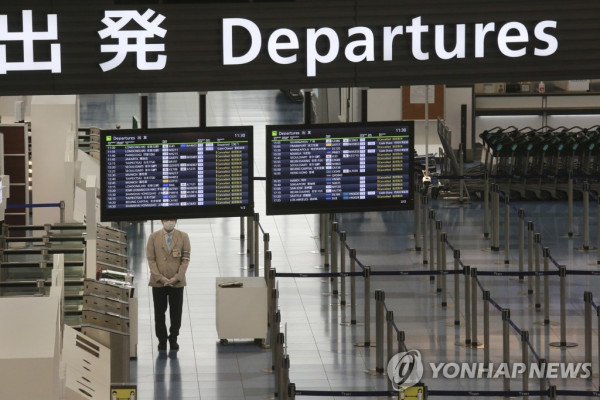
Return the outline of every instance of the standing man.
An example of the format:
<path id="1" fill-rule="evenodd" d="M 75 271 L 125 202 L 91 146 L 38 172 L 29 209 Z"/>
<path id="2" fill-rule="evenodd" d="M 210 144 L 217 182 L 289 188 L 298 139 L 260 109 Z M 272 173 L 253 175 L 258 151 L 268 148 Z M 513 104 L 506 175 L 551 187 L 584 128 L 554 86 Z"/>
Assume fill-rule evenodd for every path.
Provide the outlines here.
<path id="1" fill-rule="evenodd" d="M 149 284 L 152 288 L 155 322 L 155 332 L 159 342 L 157 350 L 162 351 L 167 350 L 167 338 L 169 342 L 171 350 L 179 350 L 177 339 L 181 325 L 184 289 L 186 282 L 185 275 L 190 259 L 190 242 L 187 234 L 175 229 L 177 219 L 162 219 L 163 229 L 152 233 L 148 239 L 146 253 L 150 271 L 150 277 Z M 170 311 L 170 328 L 168 337 L 165 319 L 167 305 Z"/>

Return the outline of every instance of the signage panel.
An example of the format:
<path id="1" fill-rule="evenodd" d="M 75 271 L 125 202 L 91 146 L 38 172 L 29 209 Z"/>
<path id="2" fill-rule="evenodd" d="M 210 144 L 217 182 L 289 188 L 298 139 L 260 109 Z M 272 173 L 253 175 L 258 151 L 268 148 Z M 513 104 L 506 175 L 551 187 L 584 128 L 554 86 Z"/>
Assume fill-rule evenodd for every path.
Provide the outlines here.
<path id="1" fill-rule="evenodd" d="M 27 0 L 20 2 L 6 2 L 0 8 L 0 95 L 105 93 L 332 87 L 395 87 L 408 84 L 470 84 L 478 82 L 540 80 L 586 79 L 595 77 L 600 59 L 600 34 L 597 27 L 600 16 L 600 3 L 586 0 L 560 1 L 467 0 L 457 1 L 424 0 L 401 2 L 387 0 L 262 2 L 235 3 L 223 2 L 192 4 L 140 4 L 108 1 L 88 2 Z"/>

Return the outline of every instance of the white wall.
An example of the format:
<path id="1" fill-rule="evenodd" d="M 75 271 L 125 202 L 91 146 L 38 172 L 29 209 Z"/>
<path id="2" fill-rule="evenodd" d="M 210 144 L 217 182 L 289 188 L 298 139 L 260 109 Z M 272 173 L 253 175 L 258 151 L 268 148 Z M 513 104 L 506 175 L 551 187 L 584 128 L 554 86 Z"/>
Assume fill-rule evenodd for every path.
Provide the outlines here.
<path id="1" fill-rule="evenodd" d="M 31 114 L 31 96 L 2 96 L 0 99 L 0 116 L 2 123 L 11 123 L 18 122 L 15 117 L 15 102 L 19 101 L 23 101 L 25 106 L 25 120 L 28 121 Z"/>
<path id="2" fill-rule="evenodd" d="M 71 222 L 73 213 L 74 185 L 73 167 L 67 168 L 66 161 L 73 163 L 75 158 L 72 147 L 68 150 L 67 141 L 73 142 L 77 131 L 78 112 L 77 97 L 73 95 L 65 96 L 33 96 L 31 107 L 32 141 L 32 162 L 33 174 L 32 185 L 33 203 L 56 203 L 62 200 L 66 201 L 66 210 L 67 222 Z M 59 210 L 54 208 L 35 208 L 33 214 L 33 224 L 55 223 L 59 221 Z"/>
<path id="3" fill-rule="evenodd" d="M 452 147 L 458 149 L 460 141 L 460 131 L 461 121 L 460 116 L 461 104 L 467 104 L 467 145 L 470 146 L 472 125 L 471 121 L 472 103 L 472 90 L 469 86 L 465 88 L 446 88 L 444 101 L 445 107 L 444 112 L 445 116 L 445 120 L 452 132 Z M 403 119 L 402 110 L 402 93 L 401 88 L 395 88 L 391 89 L 369 89 L 368 100 L 368 121 L 391 121 Z M 419 154 L 424 154 L 426 145 L 428 144 L 428 153 L 438 153 L 441 143 L 437 134 L 437 119 L 429 119 L 429 127 L 424 119 L 415 121 L 415 146 Z"/>

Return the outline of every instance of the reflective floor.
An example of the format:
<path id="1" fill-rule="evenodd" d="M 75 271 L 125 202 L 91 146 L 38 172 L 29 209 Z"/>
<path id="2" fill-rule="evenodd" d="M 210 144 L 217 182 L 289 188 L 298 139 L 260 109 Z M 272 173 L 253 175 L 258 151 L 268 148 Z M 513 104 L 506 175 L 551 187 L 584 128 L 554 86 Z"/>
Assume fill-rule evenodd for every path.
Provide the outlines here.
<path id="1" fill-rule="evenodd" d="M 244 241 L 240 241 L 240 219 L 179 220 L 179 229 L 189 233 L 192 244 L 192 260 L 188 273 L 180 351 L 158 354 L 153 329 L 152 300 L 147 286 L 148 274 L 144 251 L 145 239 L 153 229 L 160 229 L 158 222 L 135 225 L 128 229 L 130 259 L 138 284 L 139 304 L 139 339 L 138 358 L 132 364 L 132 377 L 138 385 L 139 399 L 264 399 L 273 394 L 274 378 L 267 370 L 271 365 L 271 353 L 250 341 L 235 340 L 225 347 L 219 343 L 215 321 L 215 277 L 250 276 Z M 291 365 L 289 378 L 299 390 L 368 391 L 388 390 L 388 377 L 365 373 L 377 366 L 376 349 L 354 346 L 365 341 L 365 325 L 345 325 L 351 318 L 351 306 L 339 307 L 339 297 L 330 297 L 330 282 L 321 278 L 278 278 L 279 302 Z M 407 348 L 421 353 L 425 368 L 423 381 L 430 390 L 502 390 L 504 382 L 499 378 L 433 378 L 430 363 L 479 363 L 484 361 L 484 350 L 465 347 L 464 285 L 460 278 L 459 328 L 454 325 L 455 308 L 454 275 L 446 276 L 447 306 L 441 307 L 442 295 L 437 292 L 438 283 L 427 276 L 375 276 L 371 278 L 371 299 L 376 288 L 385 291 L 386 306 L 393 312 L 396 326 L 405 333 Z M 567 276 L 566 281 L 566 339 L 579 345 L 573 348 L 554 348 L 549 344 L 560 340 L 560 291 L 558 277 L 549 277 L 550 325 L 543 325 L 544 311 L 535 311 L 536 296 L 527 294 L 528 282 L 505 276 L 480 276 L 481 285 L 501 308 L 509 308 L 515 327 L 528 331 L 533 352 L 550 362 L 584 362 L 584 291 L 592 291 L 596 300 L 600 294 L 599 276 Z M 374 271 L 427 271 L 422 252 L 414 250 L 414 215 L 411 211 L 337 215 L 341 230 L 346 231 L 348 245 L 356 250 L 358 259 Z M 291 103 L 278 91 L 208 93 L 208 125 L 253 125 L 255 129 L 255 176 L 264 176 L 264 125 L 271 123 L 301 123 L 302 105 Z M 453 247 L 460 249 L 463 263 L 481 271 L 518 271 L 518 219 L 513 211 L 510 222 L 511 230 L 508 266 L 504 262 L 504 251 L 490 252 L 490 241 L 483 237 L 482 203 L 460 205 L 450 200 L 438 200 L 431 203 Z M 273 267 L 279 272 L 318 273 L 324 261 L 320 253 L 318 219 L 313 215 L 267 217 L 264 213 L 264 180 L 255 183 L 256 202 L 263 229 L 270 234 Z M 567 202 L 529 202 L 512 204 L 517 208 L 522 208 L 556 261 L 572 270 L 598 270 L 596 251 L 582 252 L 583 212 L 581 202 L 575 204 L 575 238 L 567 238 Z M 109 128 L 119 123 L 125 128 L 136 111 L 137 95 L 82 97 L 81 126 L 92 125 Z M 198 94 L 162 94 L 150 97 L 150 127 L 197 125 Z M 491 306 L 489 362 L 502 363 L 502 321 L 500 312 Z M 594 347 L 592 379 L 550 379 L 549 383 L 561 389 L 589 390 L 598 388 L 598 349 Z M 522 361 L 521 337 L 512 328 L 509 335 L 510 362 Z M 365 319 L 363 278 L 356 280 L 356 320 L 362 324 Z M 375 303 L 371 301 L 369 328 L 370 342 L 375 343 Z M 479 300 L 477 340 L 483 342 L 483 303 Z M 597 224 L 593 208 L 590 230 L 595 245 Z M 522 390 L 521 378 L 510 380 L 510 390 Z M 454 268 L 452 250 L 447 250 L 448 269 Z M 539 389 L 539 379 L 529 381 L 529 390 Z M 348 278 L 346 302 L 350 304 L 350 282 Z M 531 361 L 537 360 L 531 350 L 526 353 Z M 311 397 L 330 400 L 335 396 Z M 448 399 L 463 399 L 455 394 Z M 595 344 L 599 333 L 594 329 Z M 501 247 L 506 243 L 501 234 Z M 566 400 L 573 396 L 557 396 Z"/>

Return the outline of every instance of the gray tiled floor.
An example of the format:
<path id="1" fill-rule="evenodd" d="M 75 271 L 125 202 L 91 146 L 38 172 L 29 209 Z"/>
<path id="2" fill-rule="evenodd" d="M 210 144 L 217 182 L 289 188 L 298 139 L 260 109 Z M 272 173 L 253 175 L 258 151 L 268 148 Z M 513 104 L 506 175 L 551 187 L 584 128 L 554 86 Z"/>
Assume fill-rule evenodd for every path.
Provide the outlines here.
<path id="1" fill-rule="evenodd" d="M 273 375 L 262 371 L 271 365 L 271 353 L 249 342 L 235 341 L 229 346 L 219 345 L 215 325 L 215 276 L 248 276 L 244 244 L 239 241 L 239 219 L 180 220 L 179 227 L 190 234 L 192 245 L 192 261 L 189 271 L 179 353 L 158 354 L 153 331 L 151 296 L 146 286 L 147 274 L 143 244 L 151 229 L 151 223 L 129 228 L 130 256 L 135 267 L 140 302 L 138 359 L 133 362 L 133 375 L 138 385 L 140 399 L 263 399 L 273 392 Z M 330 288 L 329 282 L 318 278 L 279 278 L 280 306 L 291 363 L 290 378 L 300 390 L 387 390 L 387 378 L 368 375 L 363 371 L 376 367 L 375 349 L 354 347 L 364 341 L 364 325 L 345 326 L 340 323 L 350 320 L 350 308 L 331 305 L 335 299 L 324 295 Z M 448 308 L 440 307 L 441 297 L 427 276 L 372 277 L 371 288 L 385 290 L 387 307 L 393 311 L 398 327 L 405 332 L 407 348 L 421 351 L 425 362 L 483 362 L 483 351 L 455 345 L 465 339 L 464 327 L 454 327 L 454 276 L 447 276 Z M 529 330 L 534 351 L 551 362 L 583 361 L 583 291 L 592 291 L 596 299 L 600 293 L 597 276 L 571 276 L 567 278 L 568 341 L 578 342 L 579 346 L 568 350 L 551 348 L 548 343 L 560 339 L 559 327 L 535 325 L 544 315 L 533 310 L 534 298 L 523 293 L 527 285 L 512 278 L 483 276 L 479 279 L 497 303 L 510 309 L 514 321 L 520 328 Z M 376 270 L 426 270 L 420 253 L 409 249 L 414 247 L 412 211 L 338 215 L 340 227 L 347 232 L 349 245 L 356 249 L 360 261 Z M 270 123 L 296 123 L 302 120 L 301 106 L 287 102 L 278 91 L 212 93 L 208 94 L 208 124 L 255 125 L 256 176 L 264 176 L 264 125 Z M 264 217 L 264 181 L 256 182 L 256 202 L 264 231 L 270 233 L 273 266 L 279 272 L 316 272 L 322 261 L 319 251 L 317 218 L 313 216 Z M 440 200 L 431 202 L 452 246 L 460 248 L 463 262 L 481 270 L 500 271 L 517 269 L 517 232 L 514 228 L 511 237 L 510 265 L 505 267 L 503 253 L 489 252 L 489 241 L 482 238 L 482 204 L 477 202 L 461 207 Z M 523 208 L 558 262 L 574 269 L 597 270 L 596 253 L 573 250 L 582 244 L 581 238 L 565 239 L 567 207 L 565 202 L 543 203 L 514 203 L 517 208 Z M 197 125 L 197 94 L 155 94 L 150 100 L 150 126 L 155 127 Z M 118 122 L 125 128 L 135 111 L 136 94 L 112 97 L 93 96 L 81 104 L 97 104 L 82 109 L 82 122 L 109 128 Z M 431 372 L 426 372 L 424 380 L 431 390 L 502 390 L 502 379 L 430 379 Z M 502 355 L 502 328 L 500 313 L 492 308 L 490 314 L 491 362 L 500 362 Z M 593 381 L 581 379 L 551 380 L 560 389 L 590 389 L 598 387 L 598 378 Z M 559 320 L 559 289 L 557 277 L 550 277 L 550 316 L 553 323 Z M 518 335 L 510 332 L 511 362 L 521 361 L 521 344 Z M 364 321 L 363 279 L 357 279 L 357 321 Z M 579 202 L 575 208 L 576 233 L 582 233 L 582 210 Z M 371 340 L 375 340 L 375 311 L 372 303 L 370 324 Z M 521 380 L 512 380 L 512 390 L 521 390 Z M 483 325 L 480 314 L 478 339 L 482 341 Z M 464 304 L 461 297 L 461 320 L 464 324 Z M 596 232 L 596 220 L 592 217 L 591 232 Z M 594 355 L 594 372 L 598 371 L 598 358 Z M 448 250 L 448 263 L 452 269 L 452 253 Z M 538 382 L 532 381 L 529 389 L 537 390 Z M 511 224 L 516 227 L 517 219 L 513 213 Z"/>

